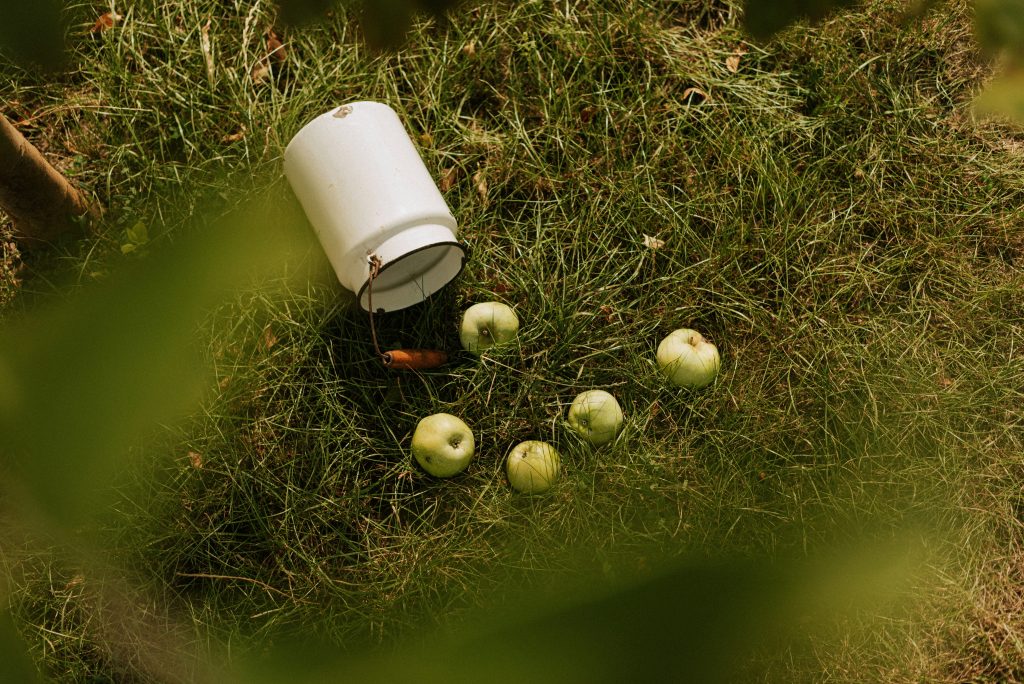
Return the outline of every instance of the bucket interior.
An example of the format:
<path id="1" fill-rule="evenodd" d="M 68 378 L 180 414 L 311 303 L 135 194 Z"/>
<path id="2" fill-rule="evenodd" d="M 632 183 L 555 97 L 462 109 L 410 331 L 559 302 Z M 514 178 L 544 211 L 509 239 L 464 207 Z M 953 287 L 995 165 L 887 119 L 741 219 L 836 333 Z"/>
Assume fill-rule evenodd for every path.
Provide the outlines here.
<path id="1" fill-rule="evenodd" d="M 465 260 L 465 250 L 459 243 L 448 242 L 425 246 L 385 263 L 372 283 L 372 290 L 366 282 L 359 291 L 359 303 L 363 309 L 369 311 L 371 304 L 374 311 L 394 311 L 418 304 L 453 280 L 462 270 Z"/>

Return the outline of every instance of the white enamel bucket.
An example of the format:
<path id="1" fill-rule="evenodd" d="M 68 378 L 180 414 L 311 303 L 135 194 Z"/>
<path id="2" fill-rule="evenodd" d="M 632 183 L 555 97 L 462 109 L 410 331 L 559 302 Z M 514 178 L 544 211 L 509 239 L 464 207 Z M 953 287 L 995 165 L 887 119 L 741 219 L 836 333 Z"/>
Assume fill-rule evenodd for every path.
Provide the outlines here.
<path id="1" fill-rule="evenodd" d="M 418 304 L 453 280 L 462 270 L 467 253 L 457 239 L 457 223 L 394 110 L 379 102 L 363 101 L 342 105 L 313 119 L 294 136 L 285 151 L 284 172 L 302 206 L 342 286 L 356 294 L 362 308 L 369 311 L 371 298 L 374 312 L 392 311 Z M 379 267 L 370 287 L 371 271 L 375 260 Z"/>

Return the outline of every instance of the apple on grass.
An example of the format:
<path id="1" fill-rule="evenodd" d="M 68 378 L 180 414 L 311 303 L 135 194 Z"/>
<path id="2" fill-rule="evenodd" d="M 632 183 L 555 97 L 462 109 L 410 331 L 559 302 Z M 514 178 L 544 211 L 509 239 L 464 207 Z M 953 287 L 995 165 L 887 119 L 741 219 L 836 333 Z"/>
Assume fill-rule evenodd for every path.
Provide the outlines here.
<path id="1" fill-rule="evenodd" d="M 508 305 L 498 302 L 483 302 L 472 305 L 464 312 L 460 326 L 460 340 L 464 349 L 477 355 L 493 346 L 506 343 L 514 339 L 519 329 L 519 320 L 515 313 Z"/>
<path id="2" fill-rule="evenodd" d="M 426 417 L 420 420 L 413 435 L 411 447 L 414 456 L 423 469 L 431 475 L 443 478 L 454 476 L 466 468 L 474 456 L 475 444 L 473 433 L 464 421 L 453 415 L 445 413 L 438 413 Z"/>
<path id="3" fill-rule="evenodd" d="M 672 383 L 678 386 L 696 389 L 706 386 L 713 382 L 719 372 L 721 363 L 719 353 L 715 345 L 709 342 L 698 332 L 691 329 L 686 328 L 673 331 L 660 343 L 656 355 L 658 365 Z"/>
<path id="4" fill-rule="evenodd" d="M 593 446 L 598 447 L 614 440 L 622 428 L 623 420 L 623 413 L 619 404 L 613 395 L 603 390 L 591 390 L 579 393 L 569 408 L 568 421 L 570 427 Z"/>
<path id="5" fill-rule="evenodd" d="M 522 442 L 514 447 L 508 457 L 506 467 L 508 479 L 513 489 L 526 494 L 539 494 L 547 491 L 558 478 L 560 471 L 560 456 L 553 446 L 543 441 L 530 440 Z"/>

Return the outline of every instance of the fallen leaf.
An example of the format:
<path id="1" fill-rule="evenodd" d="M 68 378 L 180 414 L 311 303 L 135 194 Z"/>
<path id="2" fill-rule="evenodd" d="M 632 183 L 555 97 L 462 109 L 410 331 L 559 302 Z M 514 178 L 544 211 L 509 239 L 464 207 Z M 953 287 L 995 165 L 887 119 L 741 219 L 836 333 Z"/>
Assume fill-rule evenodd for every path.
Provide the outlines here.
<path id="1" fill-rule="evenodd" d="M 239 130 L 234 133 L 222 137 L 221 142 L 226 143 L 238 142 L 244 138 L 246 133 L 246 129 L 244 125 L 240 125 Z"/>
<path id="2" fill-rule="evenodd" d="M 685 89 L 682 94 L 682 99 L 688 104 L 701 104 L 710 100 L 709 94 L 701 88 L 694 86 L 692 86 Z M 695 101 L 691 101 L 695 95 L 698 99 Z"/>
<path id="3" fill-rule="evenodd" d="M 277 344 L 278 340 L 270 324 L 267 324 L 264 329 L 261 336 L 261 343 L 264 349 L 268 350 Z"/>
<path id="4" fill-rule="evenodd" d="M 208 79 L 212 83 L 215 77 L 215 66 L 212 51 L 212 46 L 210 36 L 210 29 L 211 23 L 209 19 L 201 28 L 200 37 L 200 43 L 206 68 Z"/>
<path id="5" fill-rule="evenodd" d="M 273 29 L 269 29 L 267 33 L 267 47 L 268 57 L 272 62 L 283 63 L 287 57 L 287 53 L 283 43 Z"/>
<path id="6" fill-rule="evenodd" d="M 654 237 L 644 234 L 643 237 L 643 242 L 644 246 L 649 248 L 655 250 L 659 249 L 665 245 L 664 241 Z"/>
<path id="7" fill-rule="evenodd" d="M 741 58 L 749 52 L 740 44 L 726 60 L 726 67 L 730 72 L 735 73 L 738 71 Z"/>
<path id="8" fill-rule="evenodd" d="M 110 11 L 101 15 L 92 26 L 90 30 L 93 33 L 101 33 L 112 28 L 119 23 L 123 17 L 114 11 Z"/>
<path id="9" fill-rule="evenodd" d="M 485 207 L 488 205 L 488 184 L 483 170 L 478 170 L 473 177 L 474 186 L 482 201 Z"/>
<path id="10" fill-rule="evenodd" d="M 448 193 L 456 183 L 460 174 L 460 170 L 458 166 L 451 166 L 445 170 L 440 181 L 439 186 L 442 193 Z"/>
<path id="11" fill-rule="evenodd" d="M 257 84 L 262 82 L 268 78 L 270 73 L 270 67 L 265 61 L 261 61 L 254 65 L 251 71 L 251 78 L 254 83 Z"/>
<path id="12" fill-rule="evenodd" d="M 200 453 L 193 451 L 188 451 L 188 457 L 192 466 L 197 469 L 202 469 L 203 465 L 203 461 L 202 456 Z"/>

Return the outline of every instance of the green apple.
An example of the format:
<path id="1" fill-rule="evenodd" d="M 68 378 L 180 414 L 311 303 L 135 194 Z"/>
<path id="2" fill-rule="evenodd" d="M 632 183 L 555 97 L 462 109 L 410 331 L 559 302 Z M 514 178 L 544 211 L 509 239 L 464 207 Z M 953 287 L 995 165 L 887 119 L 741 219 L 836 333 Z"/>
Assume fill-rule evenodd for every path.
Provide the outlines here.
<path id="1" fill-rule="evenodd" d="M 614 396 L 603 390 L 591 390 L 580 393 L 571 404 L 568 414 L 568 422 L 570 427 L 593 446 L 601 446 L 615 439 L 622 427 L 623 415 L 621 408 Z"/>
<path id="2" fill-rule="evenodd" d="M 555 448 L 546 442 L 533 440 L 522 442 L 513 448 L 507 459 L 507 476 L 512 487 L 520 492 L 528 494 L 538 494 L 547 491 L 558 478 L 560 470 L 560 457 Z"/>
<path id="3" fill-rule="evenodd" d="M 508 306 L 499 302 L 483 302 L 472 305 L 464 312 L 460 326 L 460 340 L 464 349 L 478 355 L 485 350 L 495 345 L 506 343 L 514 339 L 519 329 L 519 321 L 514 311 Z"/>
<path id="4" fill-rule="evenodd" d="M 669 334 L 660 344 L 656 354 L 658 365 L 672 383 L 678 386 L 694 389 L 706 386 L 714 380 L 719 372 L 721 363 L 719 353 L 715 345 L 709 342 L 697 331 L 690 329 L 678 329 Z"/>
<path id="5" fill-rule="evenodd" d="M 414 456 L 423 469 L 433 476 L 444 478 L 454 476 L 466 468 L 474 456 L 475 444 L 473 433 L 464 421 L 453 415 L 445 413 L 438 413 L 426 417 L 420 420 L 413 435 L 411 447 Z"/>

